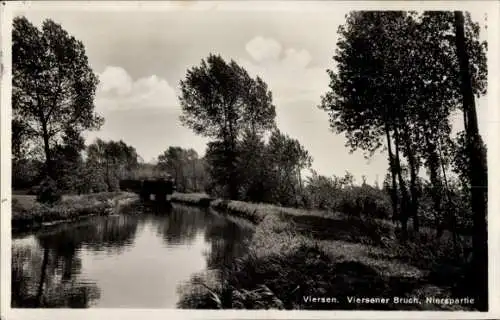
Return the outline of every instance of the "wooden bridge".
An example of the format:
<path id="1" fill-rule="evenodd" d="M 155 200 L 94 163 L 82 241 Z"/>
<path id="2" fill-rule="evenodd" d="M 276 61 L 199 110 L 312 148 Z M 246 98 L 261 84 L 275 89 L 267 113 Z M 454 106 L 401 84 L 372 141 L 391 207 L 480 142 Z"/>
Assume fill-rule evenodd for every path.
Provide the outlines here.
<path id="1" fill-rule="evenodd" d="M 120 180 L 120 190 L 132 192 L 139 194 L 143 201 L 147 201 L 151 200 L 151 195 L 154 195 L 154 200 L 158 202 L 164 202 L 169 201 L 167 197 L 173 193 L 176 189 L 174 181 L 171 179 L 158 179 L 154 180 L 150 179 L 144 180 Z"/>

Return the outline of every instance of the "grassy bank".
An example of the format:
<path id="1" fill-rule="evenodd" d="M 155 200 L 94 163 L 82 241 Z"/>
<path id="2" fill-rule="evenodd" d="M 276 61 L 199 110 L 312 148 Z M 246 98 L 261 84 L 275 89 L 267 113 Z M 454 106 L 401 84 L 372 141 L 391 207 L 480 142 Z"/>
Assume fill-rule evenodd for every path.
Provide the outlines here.
<path id="1" fill-rule="evenodd" d="M 391 222 L 382 220 L 348 217 L 340 213 L 284 208 L 276 206 L 235 201 L 214 200 L 209 203 L 211 208 L 248 219 L 255 224 L 255 233 L 249 246 L 248 254 L 232 263 L 226 270 L 195 275 L 190 283 L 181 287 L 182 298 L 178 306 L 183 308 L 310 309 L 399 310 L 468 310 L 472 305 L 451 305 L 426 303 L 426 297 L 466 297 L 471 285 L 465 279 L 466 268 L 460 253 L 456 254 L 449 238 L 445 237 L 436 241 L 428 229 L 419 238 L 402 245 L 397 239 L 397 230 Z M 349 297 L 388 297 L 387 303 L 371 304 L 349 302 Z M 335 297 L 337 303 L 328 303 L 305 301 L 309 297 Z M 395 303 L 394 297 L 406 298 L 417 297 L 421 303 Z"/>
<path id="2" fill-rule="evenodd" d="M 84 216 L 97 215 L 108 215 L 114 213 L 120 206 L 133 201 L 137 200 L 137 195 L 125 192 L 105 192 L 101 193 L 73 196 L 65 196 L 58 202 L 51 206 L 37 202 L 35 196 L 25 195 L 13 195 L 12 204 L 12 230 L 14 233 L 34 230 L 46 225 L 76 220 Z"/>
<path id="3" fill-rule="evenodd" d="M 176 192 L 171 195 L 171 201 L 188 205 L 199 206 L 204 207 L 208 207 L 209 205 L 214 199 L 212 198 L 208 195 L 204 193 L 178 193 Z"/>

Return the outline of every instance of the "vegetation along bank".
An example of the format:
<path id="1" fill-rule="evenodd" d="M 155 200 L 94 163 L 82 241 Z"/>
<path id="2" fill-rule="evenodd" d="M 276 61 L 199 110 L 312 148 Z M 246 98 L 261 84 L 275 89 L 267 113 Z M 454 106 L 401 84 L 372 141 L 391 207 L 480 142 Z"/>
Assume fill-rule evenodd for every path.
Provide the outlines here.
<path id="1" fill-rule="evenodd" d="M 398 239 L 398 230 L 393 222 L 386 219 L 371 218 L 367 216 L 354 216 L 326 210 L 310 210 L 282 207 L 275 205 L 213 199 L 204 194 L 187 194 L 175 193 L 171 201 L 186 204 L 207 206 L 218 211 L 250 220 L 255 226 L 255 233 L 244 256 L 228 263 L 220 272 L 207 272 L 194 275 L 189 283 L 180 288 L 183 293 L 179 308 L 214 308 L 218 309 L 235 308 L 317 309 L 440 310 L 461 310 L 473 308 L 473 305 L 441 304 L 426 304 L 426 296 L 455 296 L 465 294 L 463 279 L 464 252 L 460 252 L 455 258 L 445 254 L 454 248 L 449 234 L 437 240 L 433 235 L 434 229 L 425 227 L 419 235 L 411 233 L 411 237 L 419 237 L 419 244 L 408 243 L 402 244 Z M 387 297 L 382 304 L 364 304 L 348 297 L 356 297 L 360 291 L 369 296 Z M 310 297 L 336 297 L 335 304 L 331 298 L 329 303 Z"/>
<path id="2" fill-rule="evenodd" d="M 93 194 L 64 196 L 57 202 L 50 205 L 38 202 L 35 196 L 31 195 L 13 195 L 12 204 L 12 232 L 16 233 L 36 230 L 42 227 L 64 222 L 75 221 L 83 217 L 95 215 L 109 215 L 117 212 L 120 207 L 129 203 L 136 201 L 139 197 L 135 194 L 126 192 L 103 192 Z"/>

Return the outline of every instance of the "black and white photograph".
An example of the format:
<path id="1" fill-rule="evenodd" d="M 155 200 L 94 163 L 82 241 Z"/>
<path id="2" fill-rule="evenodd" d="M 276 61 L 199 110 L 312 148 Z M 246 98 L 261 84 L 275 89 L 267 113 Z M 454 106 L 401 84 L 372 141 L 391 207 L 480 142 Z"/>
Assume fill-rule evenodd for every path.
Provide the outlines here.
<path id="1" fill-rule="evenodd" d="M 36 319 L 32 312 L 43 311 L 47 317 L 64 308 L 68 318 L 89 319 L 101 311 L 153 310 L 160 312 L 197 312 L 200 319 L 230 311 L 233 319 L 252 313 L 253 318 L 278 319 L 286 314 L 306 319 L 315 311 L 328 319 L 339 313 L 358 318 L 353 311 L 370 311 L 371 317 L 411 316 L 434 311 L 433 317 L 484 317 L 492 314 L 498 303 L 492 278 L 492 247 L 499 248 L 490 203 L 487 190 L 499 180 L 492 175 L 498 144 L 497 70 L 491 67 L 498 55 L 498 2 L 431 2 L 295 1 L 202 1 L 112 2 L 44 1 L 2 3 L 2 208 L 1 218 L 2 236 L 2 319 Z"/>

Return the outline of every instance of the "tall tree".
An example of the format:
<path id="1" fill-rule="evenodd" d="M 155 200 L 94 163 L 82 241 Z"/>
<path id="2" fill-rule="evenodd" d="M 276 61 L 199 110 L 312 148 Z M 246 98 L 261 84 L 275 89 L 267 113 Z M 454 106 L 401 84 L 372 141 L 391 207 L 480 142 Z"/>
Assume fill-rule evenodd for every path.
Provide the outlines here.
<path id="1" fill-rule="evenodd" d="M 301 176 L 302 170 L 311 167 L 312 158 L 304 147 L 300 144 L 298 140 L 292 138 L 276 129 L 271 134 L 267 148 L 267 152 L 268 156 L 267 160 L 271 164 L 270 173 L 275 180 L 276 178 L 275 199 L 284 205 L 290 205 L 297 204 L 299 188 L 301 187 Z"/>
<path id="2" fill-rule="evenodd" d="M 54 176 L 53 155 L 53 146 L 61 141 L 68 128 L 76 132 L 99 128 L 103 119 L 94 113 L 94 96 L 98 80 L 90 67 L 83 43 L 77 40 L 66 32 L 60 25 L 50 20 L 45 20 L 40 31 L 24 17 L 16 17 L 13 22 L 12 47 L 12 64 L 13 70 L 12 91 L 13 120 L 22 125 L 28 137 L 36 138 L 36 143 L 41 143 L 44 147 L 46 170 L 48 176 Z"/>
<path id="3" fill-rule="evenodd" d="M 180 82 L 181 90 L 180 100 L 182 109 L 181 122 L 196 133 L 215 139 L 222 152 L 224 158 L 222 162 L 227 178 L 225 183 L 227 187 L 229 198 L 238 198 L 237 157 L 237 141 L 241 136 L 244 128 L 250 127 L 255 131 L 268 130 L 274 126 L 275 108 L 272 104 L 272 97 L 265 84 L 260 78 L 252 79 L 245 70 L 234 61 L 226 62 L 221 56 L 210 54 L 207 59 L 203 59 L 200 66 L 196 66 L 188 70 L 185 79 Z"/>
<path id="4" fill-rule="evenodd" d="M 187 178 L 186 176 L 187 152 L 180 147 L 173 147 L 171 146 L 162 154 L 158 158 L 158 167 L 166 171 L 174 177 L 177 186 L 177 190 L 184 192 L 186 191 Z"/>
<path id="5" fill-rule="evenodd" d="M 129 176 L 138 166 L 138 156 L 136 150 L 122 141 L 109 141 L 107 142 L 97 138 L 94 142 L 87 147 L 87 163 L 102 174 L 105 179 L 108 189 L 109 190 L 116 190 L 119 186 L 119 180 Z"/>
<path id="6" fill-rule="evenodd" d="M 180 192 L 185 192 L 202 191 L 205 186 L 205 174 L 204 161 L 200 159 L 197 152 L 193 149 L 186 149 L 176 146 L 171 146 L 159 156 L 157 166 L 160 171 L 164 173 L 166 172 L 175 179 L 177 188 Z"/>
<path id="7" fill-rule="evenodd" d="M 324 96 L 320 107 L 329 112 L 331 126 L 339 133 L 345 133 L 348 145 L 353 150 L 360 149 L 368 151 L 370 155 L 382 145 L 381 137 L 385 135 L 392 178 L 392 197 L 394 215 L 397 210 L 405 234 L 408 218 L 413 218 L 414 227 L 418 232 L 419 191 L 418 174 L 422 164 L 427 165 L 436 188 L 435 193 L 440 192 L 439 161 L 443 157 L 438 156 L 448 143 L 451 126 L 449 120 L 450 113 L 457 108 L 460 100 L 459 70 L 453 35 L 453 13 L 444 11 L 419 14 L 412 12 L 390 12 L 354 12 L 348 15 L 346 25 L 339 28 L 339 42 L 335 57 L 337 71 L 329 70 L 331 91 Z M 478 40 L 478 26 L 468 19 L 466 26 L 466 51 L 471 55 L 471 75 L 473 92 L 478 95 L 484 92 L 485 57 L 483 46 Z M 407 184 L 402 173 L 403 160 L 408 164 L 410 178 Z M 438 208 L 440 200 L 436 195 L 435 200 Z M 399 183 L 399 198 L 396 191 Z"/>
<path id="8" fill-rule="evenodd" d="M 82 173 L 84 164 L 81 152 L 85 147 L 84 139 L 81 135 L 70 128 L 67 128 L 63 137 L 62 142 L 55 145 L 52 151 L 54 165 L 54 174 L 58 189 L 66 192 L 75 193 L 82 193 L 84 189 L 82 185 Z"/>
<path id="9" fill-rule="evenodd" d="M 459 59 L 462 100 L 464 115 L 468 154 L 470 160 L 469 167 L 469 173 L 471 189 L 471 201 L 473 213 L 474 228 L 473 239 L 473 260 L 476 289 L 475 293 L 478 299 L 478 307 L 483 311 L 488 309 L 488 283 L 487 226 L 487 178 L 486 155 L 481 147 L 483 143 L 479 133 L 474 95 L 473 81 L 474 79 L 470 72 L 470 67 L 469 56 L 467 51 L 464 25 L 465 21 L 463 13 L 455 10 L 454 15 L 455 28 L 456 36 L 455 36 L 458 60 Z"/>
<path id="10" fill-rule="evenodd" d="M 408 146 L 409 138 L 405 131 L 407 116 L 405 109 L 408 102 L 406 79 L 411 76 L 404 59 L 408 56 L 408 49 L 405 43 L 406 36 L 414 26 L 408 22 L 410 14 L 403 12 L 352 12 L 347 17 L 346 24 L 339 27 L 339 35 L 338 48 L 334 57 L 338 70 L 328 70 L 331 79 L 330 86 L 331 90 L 323 96 L 320 107 L 330 114 L 330 126 L 338 133 L 345 133 L 347 139 L 346 146 L 350 147 L 352 152 L 358 149 L 367 151 L 369 157 L 383 145 L 382 138 L 386 139 L 392 183 L 393 216 L 399 216 L 402 223 L 403 232 L 406 234 L 408 198 L 406 184 L 401 173 L 401 159 L 400 154 L 403 149 L 412 150 Z M 396 213 L 399 203 L 396 182 L 398 182 L 402 199 L 399 213 Z"/>
<path id="11" fill-rule="evenodd" d="M 238 145 L 238 164 L 239 178 L 242 183 L 241 188 L 242 200 L 246 201 L 261 202 L 270 202 L 273 186 L 272 181 L 269 180 L 269 174 L 270 162 L 267 156 L 265 140 L 249 127 L 245 132 L 241 140 Z"/>

